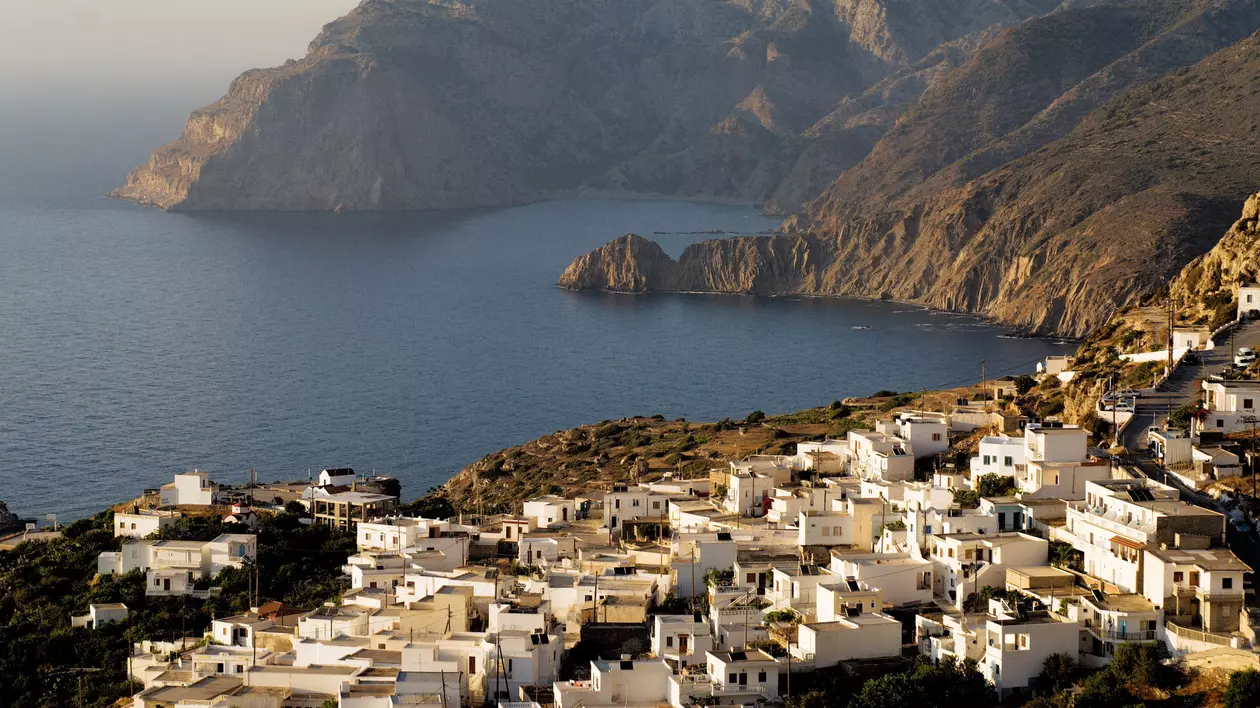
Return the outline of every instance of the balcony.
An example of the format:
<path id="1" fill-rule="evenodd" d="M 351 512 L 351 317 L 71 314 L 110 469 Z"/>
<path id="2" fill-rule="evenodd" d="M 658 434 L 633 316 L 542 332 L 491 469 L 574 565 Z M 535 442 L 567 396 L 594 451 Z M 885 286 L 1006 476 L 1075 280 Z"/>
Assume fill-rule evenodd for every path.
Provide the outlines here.
<path id="1" fill-rule="evenodd" d="M 1174 585 L 1173 592 L 1175 596 L 1184 598 L 1193 597 L 1205 601 L 1234 599 L 1239 600 L 1245 596 L 1243 588 L 1210 590 L 1200 586 Z"/>
<path id="2" fill-rule="evenodd" d="M 1088 625 L 1086 627 L 1089 632 L 1102 641 L 1125 642 L 1139 642 L 1154 641 L 1158 639 L 1156 630 L 1124 631 L 1115 631 L 1108 629 L 1103 629 Z"/>
<path id="3" fill-rule="evenodd" d="M 772 696 L 767 686 L 760 684 L 750 684 L 746 685 L 730 684 L 721 685 L 719 684 L 713 684 L 711 690 L 713 695 L 731 695 L 735 694 L 744 695 L 752 694 L 761 696 L 769 700 Z"/>
<path id="4" fill-rule="evenodd" d="M 1234 646 L 1234 638 L 1229 635 L 1211 633 L 1182 626 L 1166 620 L 1165 625 L 1167 631 L 1181 639 L 1206 643 L 1229 647 Z"/>

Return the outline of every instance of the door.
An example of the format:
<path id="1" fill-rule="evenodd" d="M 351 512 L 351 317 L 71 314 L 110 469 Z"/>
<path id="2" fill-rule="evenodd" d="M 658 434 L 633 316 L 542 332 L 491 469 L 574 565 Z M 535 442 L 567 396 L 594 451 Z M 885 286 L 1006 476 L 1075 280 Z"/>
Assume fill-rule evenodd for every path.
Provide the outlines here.
<path id="1" fill-rule="evenodd" d="M 562 521 L 568 521 L 568 511 L 567 506 L 566 508 L 562 508 Z"/>
<path id="2" fill-rule="evenodd" d="M 679 636 L 679 655 L 684 657 L 689 655 L 689 635 L 684 634 Z"/>
<path id="3" fill-rule="evenodd" d="M 476 666 L 476 656 L 468 656 L 468 669 L 470 676 L 476 675 L 477 671 Z"/>
<path id="4" fill-rule="evenodd" d="M 170 590 L 170 578 L 163 578 L 163 590 L 169 592 Z"/>
<path id="5" fill-rule="evenodd" d="M 741 686 L 746 686 L 748 682 L 748 677 L 746 672 L 740 672 L 738 679 L 738 684 Z"/>

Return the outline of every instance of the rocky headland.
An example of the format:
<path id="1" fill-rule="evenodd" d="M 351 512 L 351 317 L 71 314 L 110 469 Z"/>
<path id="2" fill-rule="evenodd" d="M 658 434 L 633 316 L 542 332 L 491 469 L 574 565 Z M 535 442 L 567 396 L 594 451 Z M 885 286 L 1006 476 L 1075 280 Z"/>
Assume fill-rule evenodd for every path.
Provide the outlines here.
<path id="1" fill-rule="evenodd" d="M 789 215 L 781 236 L 705 245 L 671 265 L 637 246 L 634 265 L 587 264 L 567 286 L 889 297 L 988 317 L 1030 332 L 1083 336 L 1113 312 L 1158 290 L 1187 263 L 1210 248 L 1260 181 L 1260 94 L 1260 6 L 1250 0 L 551 0 L 369 0 L 326 27 L 301 60 L 243 74 L 220 101 L 192 113 L 181 139 L 154 152 L 114 195 L 171 210 L 384 210 L 480 207 L 552 198 L 583 190 L 736 199 Z"/>

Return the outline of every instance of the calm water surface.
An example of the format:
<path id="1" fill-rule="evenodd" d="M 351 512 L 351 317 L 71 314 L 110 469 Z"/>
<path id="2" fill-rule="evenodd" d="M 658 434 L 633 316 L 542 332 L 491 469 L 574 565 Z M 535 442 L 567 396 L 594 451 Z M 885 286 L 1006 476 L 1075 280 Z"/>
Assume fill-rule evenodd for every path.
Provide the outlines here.
<path id="1" fill-rule="evenodd" d="M 19 513 L 81 516 L 168 479 L 175 471 L 198 466 L 223 481 L 241 481 L 251 466 L 268 480 L 341 465 L 396 474 L 413 497 L 487 453 L 568 426 L 633 414 L 661 414 L 701 420 L 741 416 L 753 409 L 788 411 L 882 388 L 910 390 L 974 377 L 981 357 L 997 372 L 1064 349 L 1043 341 L 999 338 L 1003 332 L 972 320 L 885 303 L 713 296 L 628 296 L 565 292 L 552 285 L 572 257 L 626 231 L 758 231 L 775 225 L 752 209 L 688 202 L 577 200 L 482 212 L 432 215 L 269 215 L 195 216 L 160 213 L 100 199 L 75 207 L 8 207 L 0 212 L 0 497 Z M 657 236 L 674 255 L 698 235 Z"/>
<path id="2" fill-rule="evenodd" d="M 265 479 L 304 477 L 308 469 L 345 465 L 395 474 L 413 498 L 487 453 L 566 427 L 637 413 L 706 420 L 743 416 L 753 409 L 784 412 L 882 388 L 909 390 L 976 379 L 981 357 L 993 372 L 1030 369 L 1035 359 L 1067 349 L 1046 341 L 999 338 L 1005 332 L 968 319 L 888 303 L 711 296 L 624 296 L 560 291 L 552 285 L 573 257 L 626 232 L 761 231 L 777 224 L 748 208 L 688 202 L 579 200 L 469 213 L 386 215 L 179 215 L 147 210 L 102 198 L 177 122 L 177 114 L 144 121 L 120 114 L 87 121 L 66 110 L 61 124 L 0 112 L 0 498 L 21 515 L 83 516 L 170 479 L 172 473 L 197 466 L 221 481 L 243 481 L 252 466 Z M 655 237 L 674 255 L 702 235 L 661 235 Z"/>

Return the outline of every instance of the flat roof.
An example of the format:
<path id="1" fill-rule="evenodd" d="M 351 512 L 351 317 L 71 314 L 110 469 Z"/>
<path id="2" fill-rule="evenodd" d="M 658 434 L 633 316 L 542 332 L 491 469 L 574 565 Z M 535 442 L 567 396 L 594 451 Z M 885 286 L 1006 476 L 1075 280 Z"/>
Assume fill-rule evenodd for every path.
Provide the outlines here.
<path id="1" fill-rule="evenodd" d="M 204 678 L 188 686 L 175 686 L 155 687 L 138 694 L 148 701 L 176 703 L 188 701 L 209 701 L 220 696 L 234 692 L 243 686 L 243 680 L 234 678 L 217 676 Z"/>
<path id="2" fill-rule="evenodd" d="M 1134 612 L 1155 612 L 1155 607 L 1144 596 L 1131 593 L 1105 594 L 1101 600 L 1091 594 L 1082 596 L 1082 601 L 1090 604 L 1103 611 Z"/>
<path id="3" fill-rule="evenodd" d="M 1208 571 L 1218 570 L 1225 571 L 1252 571 L 1251 567 L 1238 558 L 1231 550 L 1223 548 L 1207 549 L 1171 549 L 1147 548 L 1148 552 L 1167 562 L 1189 565 L 1194 565 Z"/>

